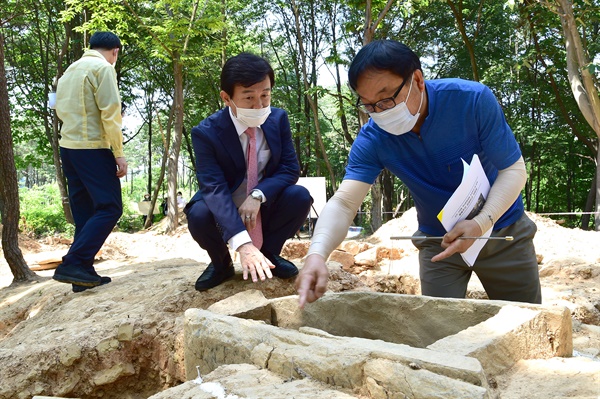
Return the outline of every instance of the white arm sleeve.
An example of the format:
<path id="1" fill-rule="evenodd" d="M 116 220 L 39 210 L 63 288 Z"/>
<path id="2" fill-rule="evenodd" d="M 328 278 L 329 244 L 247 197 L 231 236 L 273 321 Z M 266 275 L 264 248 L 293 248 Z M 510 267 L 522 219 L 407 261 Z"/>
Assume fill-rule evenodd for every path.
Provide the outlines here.
<path id="1" fill-rule="evenodd" d="M 473 218 L 479 225 L 483 233 L 490 229 L 495 222 L 505 213 L 518 197 L 526 182 L 527 178 L 527 174 L 524 160 L 522 156 L 516 162 L 507 168 L 499 171 L 497 178 L 491 188 L 485 203 L 479 214 Z"/>
<path id="2" fill-rule="evenodd" d="M 308 252 L 308 255 L 315 254 L 320 254 L 326 261 L 335 248 L 337 248 L 347 235 L 349 226 L 350 226 L 355 215 L 371 186 L 370 184 L 354 180 L 343 180 L 340 186 L 334 195 L 326 204 L 318 218 Z"/>

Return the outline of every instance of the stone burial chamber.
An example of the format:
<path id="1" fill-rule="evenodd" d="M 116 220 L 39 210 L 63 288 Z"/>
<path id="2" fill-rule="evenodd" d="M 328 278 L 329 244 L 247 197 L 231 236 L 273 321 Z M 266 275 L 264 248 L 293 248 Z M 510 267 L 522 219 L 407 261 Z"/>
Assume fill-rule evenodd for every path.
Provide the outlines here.
<path id="1" fill-rule="evenodd" d="M 267 300 L 257 289 L 237 294 L 213 305 L 206 310 L 189 308 L 185 313 L 184 343 L 186 375 L 189 381 L 229 365 L 248 365 L 254 370 L 263 370 L 280 378 L 258 397 L 234 384 L 227 385 L 227 392 L 241 397 L 280 398 L 286 385 L 302 380 L 315 381 L 314 393 L 302 397 L 318 397 L 321 389 L 337 390 L 340 394 L 326 397 L 407 398 L 462 398 L 495 398 L 494 376 L 506 371 L 521 359 L 567 357 L 572 355 L 572 329 L 570 312 L 567 308 L 499 301 L 450 299 L 365 292 L 330 293 L 301 310 L 297 304 L 297 295 Z"/>

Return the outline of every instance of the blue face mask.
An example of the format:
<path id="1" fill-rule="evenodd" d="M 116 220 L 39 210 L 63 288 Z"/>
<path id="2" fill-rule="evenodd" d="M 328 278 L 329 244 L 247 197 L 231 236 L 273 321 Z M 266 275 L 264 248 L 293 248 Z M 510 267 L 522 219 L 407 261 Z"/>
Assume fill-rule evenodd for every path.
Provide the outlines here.
<path id="1" fill-rule="evenodd" d="M 424 95 L 421 91 L 421 100 L 418 111 L 415 115 L 411 114 L 406 104 L 406 100 L 392 108 L 378 113 L 370 113 L 369 115 L 380 128 L 393 135 L 401 135 L 411 131 L 411 130 L 415 125 L 419 117 Z M 409 98 L 412 88 L 413 79 L 411 79 L 410 87 L 406 99 Z"/>

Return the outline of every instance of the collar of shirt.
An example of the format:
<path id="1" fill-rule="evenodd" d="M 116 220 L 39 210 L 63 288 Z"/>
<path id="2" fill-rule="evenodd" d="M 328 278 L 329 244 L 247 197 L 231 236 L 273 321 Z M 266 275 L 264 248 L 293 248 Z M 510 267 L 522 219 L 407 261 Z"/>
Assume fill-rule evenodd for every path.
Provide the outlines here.
<path id="1" fill-rule="evenodd" d="M 245 130 L 249 127 L 239 121 L 234 115 L 231 107 L 227 107 L 229 108 L 229 114 L 238 134 L 238 136 L 241 136 L 245 131 Z M 262 130 L 260 127 L 257 127 L 257 131 Z"/>
<path id="2" fill-rule="evenodd" d="M 110 65 L 110 64 L 101 53 L 96 50 L 91 49 L 87 49 L 89 50 L 86 50 L 82 57 L 92 57 L 99 58 L 106 62 L 106 63 Z"/>

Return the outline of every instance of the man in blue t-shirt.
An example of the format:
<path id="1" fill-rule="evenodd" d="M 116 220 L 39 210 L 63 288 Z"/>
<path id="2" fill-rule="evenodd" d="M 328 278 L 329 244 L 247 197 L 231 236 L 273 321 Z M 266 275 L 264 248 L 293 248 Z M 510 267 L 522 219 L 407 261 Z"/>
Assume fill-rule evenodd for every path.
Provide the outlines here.
<path id="1" fill-rule="evenodd" d="M 410 48 L 396 41 L 380 40 L 364 46 L 352 62 L 349 71 L 349 83 L 358 96 L 357 107 L 370 115 L 370 119 L 361 129 L 351 149 L 344 179 L 338 190 L 321 213 L 304 266 L 296 282 L 301 307 L 323 296 L 329 275 L 325 261 L 344 238 L 357 210 L 380 172 L 385 168 L 401 179 L 411 192 L 417 210 L 419 229 L 415 236 L 444 236 L 443 240 L 427 239 L 412 239 L 419 252 L 421 290 L 423 295 L 441 297 L 464 298 L 472 271 L 477 274 L 490 299 L 542 303 L 537 261 L 533 241 L 537 228 L 525 213 L 520 193 L 526 181 L 527 175 L 520 149 L 497 101 L 490 89 L 480 83 L 457 79 L 424 80 L 419 59 Z M 437 215 L 462 181 L 464 161 L 471 164 L 474 154 L 478 156 L 491 185 L 487 199 L 481 210 L 472 219 L 460 221 L 447 234 Z M 491 229 L 491 236 L 514 236 L 514 241 L 490 240 L 481 250 L 473 267 L 469 267 L 460 256 L 476 241 L 459 237 L 479 237 Z"/>

